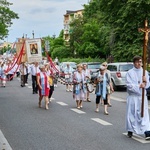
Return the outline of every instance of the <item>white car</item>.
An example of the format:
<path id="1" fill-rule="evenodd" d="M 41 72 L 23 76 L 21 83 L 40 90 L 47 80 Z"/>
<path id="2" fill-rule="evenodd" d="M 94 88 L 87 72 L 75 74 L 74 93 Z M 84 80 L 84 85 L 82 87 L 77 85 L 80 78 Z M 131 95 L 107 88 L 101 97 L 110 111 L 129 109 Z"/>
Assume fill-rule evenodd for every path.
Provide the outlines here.
<path id="1" fill-rule="evenodd" d="M 110 63 L 108 64 L 108 68 L 106 69 L 110 70 L 112 83 L 113 85 L 114 90 L 120 89 L 118 88 L 120 87 L 126 87 L 126 79 L 125 79 L 127 71 L 133 68 L 133 63 L 131 62 L 117 62 L 115 63 Z"/>

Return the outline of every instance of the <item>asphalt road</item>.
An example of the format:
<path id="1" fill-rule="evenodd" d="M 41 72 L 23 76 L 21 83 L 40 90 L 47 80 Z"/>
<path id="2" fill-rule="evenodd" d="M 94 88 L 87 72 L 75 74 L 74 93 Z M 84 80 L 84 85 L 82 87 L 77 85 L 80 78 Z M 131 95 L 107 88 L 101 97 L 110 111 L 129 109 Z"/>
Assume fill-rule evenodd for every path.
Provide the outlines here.
<path id="1" fill-rule="evenodd" d="M 111 101 L 112 105 L 109 109 L 109 115 L 104 115 L 104 111 L 103 106 L 100 106 L 100 112 L 98 113 L 95 112 L 95 94 L 90 94 L 91 102 L 84 102 L 83 107 L 80 111 L 76 108 L 75 102 L 72 97 L 72 92 L 65 92 L 65 86 L 59 83 L 58 87 L 55 89 L 53 97 L 56 98 L 49 104 L 49 110 L 44 109 L 44 100 L 42 104 L 43 108 L 38 108 L 38 94 L 32 94 L 31 83 L 29 79 L 29 84 L 25 87 L 20 87 L 19 81 L 16 77 L 13 81 L 7 83 L 6 88 L 0 88 L 0 129 L 3 135 L 6 139 L 10 145 L 13 150 L 121 150 L 150 150 L 150 141 L 146 144 L 143 136 L 137 137 L 136 135 L 131 139 L 124 135 L 125 131 L 125 117 L 126 105 L 125 101 L 126 95 L 126 91 L 122 90 L 111 95 L 112 99 Z"/>

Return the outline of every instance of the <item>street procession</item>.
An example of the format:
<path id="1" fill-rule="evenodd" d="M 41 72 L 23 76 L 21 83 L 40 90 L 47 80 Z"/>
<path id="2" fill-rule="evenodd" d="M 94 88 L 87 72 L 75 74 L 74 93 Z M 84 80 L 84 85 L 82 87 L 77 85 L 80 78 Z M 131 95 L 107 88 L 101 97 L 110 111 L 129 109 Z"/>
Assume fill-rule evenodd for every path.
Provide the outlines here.
<path id="1" fill-rule="evenodd" d="M 2 0 L 0 8 L 0 73 L 0 149 L 5 150 L 106 150 L 134 150 L 149 150 L 150 138 L 150 35 L 150 12 L 148 8 L 150 7 L 150 0 L 144 2 L 141 0 L 138 3 L 133 0 L 127 0 L 116 3 L 115 0 L 84 0 L 84 2 L 74 1 L 57 1 L 49 0 L 45 1 L 37 0 L 21 2 L 16 0 Z M 23 8 L 27 6 L 26 12 Z M 60 21 L 63 27 L 59 26 Z M 60 13 L 58 9 L 62 9 Z"/>

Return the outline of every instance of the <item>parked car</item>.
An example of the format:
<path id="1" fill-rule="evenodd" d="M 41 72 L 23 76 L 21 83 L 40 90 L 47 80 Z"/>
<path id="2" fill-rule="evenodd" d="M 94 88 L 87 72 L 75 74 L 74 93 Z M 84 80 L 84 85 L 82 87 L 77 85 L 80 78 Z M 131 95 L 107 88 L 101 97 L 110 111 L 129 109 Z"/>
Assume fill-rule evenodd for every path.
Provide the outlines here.
<path id="1" fill-rule="evenodd" d="M 60 63 L 59 67 L 60 65 L 60 77 L 64 77 L 64 70 L 68 63 L 74 70 L 75 71 L 77 67 L 77 64 L 74 62 L 63 62 L 61 63 Z"/>
<path id="2" fill-rule="evenodd" d="M 94 80 L 98 73 L 101 63 L 99 62 L 89 62 L 85 63 L 81 63 L 83 64 L 87 64 L 87 68 L 90 72 L 92 82 L 94 82 Z"/>
<path id="3" fill-rule="evenodd" d="M 126 87 L 126 83 L 125 78 L 127 71 L 131 69 L 132 67 L 133 69 L 133 63 L 131 62 L 117 62 L 115 63 L 110 63 L 108 64 L 108 68 L 106 69 L 110 70 L 111 76 L 111 78 L 113 85 L 114 90 L 116 90 L 120 87 Z"/>

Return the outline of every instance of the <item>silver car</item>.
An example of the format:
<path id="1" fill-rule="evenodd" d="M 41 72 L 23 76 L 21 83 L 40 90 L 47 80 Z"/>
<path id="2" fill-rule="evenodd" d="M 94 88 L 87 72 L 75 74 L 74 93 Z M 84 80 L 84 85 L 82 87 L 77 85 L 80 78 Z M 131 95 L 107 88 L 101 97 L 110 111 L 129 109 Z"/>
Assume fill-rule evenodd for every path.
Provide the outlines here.
<path id="1" fill-rule="evenodd" d="M 126 81 L 125 77 L 128 70 L 131 70 L 129 69 L 133 68 L 133 63 L 131 62 L 118 62 L 114 63 L 110 63 L 108 64 L 108 68 L 106 69 L 110 70 L 112 83 L 114 88 L 114 90 L 116 90 L 120 87 L 126 87 Z"/>

